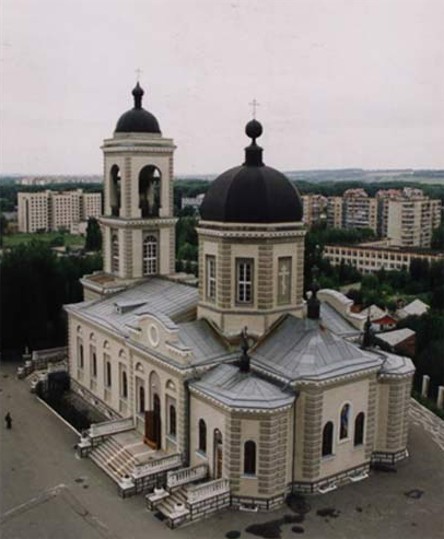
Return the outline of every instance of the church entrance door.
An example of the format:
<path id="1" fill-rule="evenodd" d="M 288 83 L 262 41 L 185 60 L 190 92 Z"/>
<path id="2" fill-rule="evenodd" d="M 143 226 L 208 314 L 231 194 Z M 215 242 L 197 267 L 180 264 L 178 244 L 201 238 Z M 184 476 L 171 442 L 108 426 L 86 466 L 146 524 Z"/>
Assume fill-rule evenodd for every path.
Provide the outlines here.
<path id="1" fill-rule="evenodd" d="M 153 400 L 153 410 L 145 412 L 145 441 L 149 447 L 157 450 L 161 448 L 161 417 L 160 400 L 157 394 L 155 394 Z"/>

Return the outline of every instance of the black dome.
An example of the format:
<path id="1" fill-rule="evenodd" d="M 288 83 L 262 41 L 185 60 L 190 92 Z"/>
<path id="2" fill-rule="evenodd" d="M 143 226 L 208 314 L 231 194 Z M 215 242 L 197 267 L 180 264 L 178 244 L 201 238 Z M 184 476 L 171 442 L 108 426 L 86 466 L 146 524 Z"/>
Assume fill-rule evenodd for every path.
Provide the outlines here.
<path id="1" fill-rule="evenodd" d="M 116 126 L 115 133 L 127 132 L 150 133 L 161 133 L 158 122 L 154 115 L 144 109 L 141 105 L 144 92 L 138 82 L 132 93 L 134 97 L 134 108 L 124 113 L 119 119 Z"/>
<path id="2" fill-rule="evenodd" d="M 284 174 L 262 163 L 262 148 L 256 145 L 255 138 L 261 134 L 262 126 L 254 119 L 255 124 L 247 124 L 246 132 L 253 140 L 252 144 L 246 148 L 246 160 L 244 164 L 226 171 L 213 181 L 201 205 L 200 212 L 202 220 L 237 223 L 272 223 L 301 221 L 303 213 L 303 205 L 299 194 L 297 190 Z"/>

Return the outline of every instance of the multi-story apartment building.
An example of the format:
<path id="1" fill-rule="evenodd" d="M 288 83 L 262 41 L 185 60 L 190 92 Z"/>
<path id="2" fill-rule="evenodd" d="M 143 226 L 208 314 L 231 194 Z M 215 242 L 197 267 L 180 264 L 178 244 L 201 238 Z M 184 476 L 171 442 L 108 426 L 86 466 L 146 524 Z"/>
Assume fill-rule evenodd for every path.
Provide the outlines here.
<path id="1" fill-rule="evenodd" d="M 354 266 L 359 271 L 366 274 L 375 272 L 383 268 L 389 271 L 408 269 L 410 265 L 411 260 L 415 258 L 426 259 L 430 263 L 434 261 L 444 260 L 444 253 L 429 253 L 418 250 L 391 246 L 388 241 L 383 242 L 379 241 L 355 245 L 324 245 L 323 256 L 328 259 L 333 266 L 339 265 L 342 259 L 346 263 Z"/>
<path id="2" fill-rule="evenodd" d="M 328 198 L 318 194 L 308 194 L 303 196 L 302 195 L 303 207 L 303 221 L 307 226 L 311 226 L 316 223 L 321 221 L 322 219 L 326 218 L 327 204 Z"/>
<path id="3" fill-rule="evenodd" d="M 33 233 L 39 230 L 47 230 L 49 221 L 49 198 L 48 191 L 43 192 L 33 193 L 18 193 L 18 230 L 21 232 L 28 232 Z"/>
<path id="4" fill-rule="evenodd" d="M 390 239 L 392 244 L 405 247 L 413 247 L 430 248 L 433 229 L 439 226 L 441 219 L 441 201 L 432 199 L 424 195 L 422 190 L 414 188 L 405 188 L 401 190 L 378 191 L 377 195 L 380 224 L 379 229 L 381 235 Z"/>
<path id="5" fill-rule="evenodd" d="M 358 188 L 356 189 L 349 189 L 345 191 L 342 198 L 343 208 L 343 227 L 347 229 L 358 228 L 369 228 L 377 232 L 377 203 L 376 199 L 372 198 L 366 193 L 364 189 Z"/>
<path id="6" fill-rule="evenodd" d="M 90 217 L 99 217 L 102 212 L 102 193 L 84 193 L 82 189 L 73 191 L 59 192 L 47 190 L 43 192 L 33 193 L 18 193 L 18 217 L 19 231 L 33 233 L 40 230 L 53 231 L 64 229 L 77 232 L 79 223 L 86 221 Z"/>
<path id="7" fill-rule="evenodd" d="M 334 228 L 342 228 L 343 224 L 343 204 L 342 197 L 338 196 L 328 197 L 327 204 L 327 223 L 329 227 Z"/>

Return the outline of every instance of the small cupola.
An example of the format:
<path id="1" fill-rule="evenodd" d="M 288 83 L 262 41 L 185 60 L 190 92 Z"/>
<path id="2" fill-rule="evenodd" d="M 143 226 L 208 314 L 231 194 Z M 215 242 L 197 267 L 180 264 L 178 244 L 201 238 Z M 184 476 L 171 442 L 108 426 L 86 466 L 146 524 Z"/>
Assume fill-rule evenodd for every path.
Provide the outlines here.
<path id="1" fill-rule="evenodd" d="M 138 82 L 132 92 L 134 103 L 134 107 L 123 114 L 118 121 L 115 129 L 115 133 L 146 133 L 161 134 L 160 128 L 157 120 L 154 115 L 146 110 L 142 106 L 142 100 L 145 92 Z"/>

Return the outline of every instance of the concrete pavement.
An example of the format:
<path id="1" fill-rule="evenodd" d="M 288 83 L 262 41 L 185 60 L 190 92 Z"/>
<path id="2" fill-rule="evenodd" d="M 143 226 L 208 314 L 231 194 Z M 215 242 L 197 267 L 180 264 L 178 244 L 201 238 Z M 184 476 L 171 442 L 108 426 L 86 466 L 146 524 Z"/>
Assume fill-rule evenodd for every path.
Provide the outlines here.
<path id="1" fill-rule="evenodd" d="M 208 520 L 177 530 L 170 530 L 145 509 L 143 496 L 123 500 L 117 496 L 115 484 L 88 459 L 77 459 L 73 450 L 78 436 L 30 393 L 27 382 L 15 379 L 15 366 L 6 364 L 0 367 L 0 399 L 2 422 L 0 430 L 1 466 L 1 539 L 94 539 L 185 538 L 202 539 L 223 538 L 228 531 L 241 531 L 241 538 L 254 538 L 245 528 L 256 523 L 264 523 L 294 514 L 288 507 L 269 514 L 260 514 L 226 511 Z M 306 498 L 311 507 L 303 522 L 299 523 L 306 537 L 322 538 L 338 538 L 433 539 L 444 536 L 444 452 L 441 444 L 442 422 L 432 421 L 415 408 L 410 440 L 410 459 L 399 465 L 397 473 L 374 472 L 369 479 L 325 495 Z M 282 524 L 281 535 L 283 539 L 294 537 L 298 530 L 292 531 L 293 524 Z M 8 409 L 13 419 L 12 431 L 5 430 L 3 418 Z M 321 516 L 316 511 L 330 509 Z"/>

